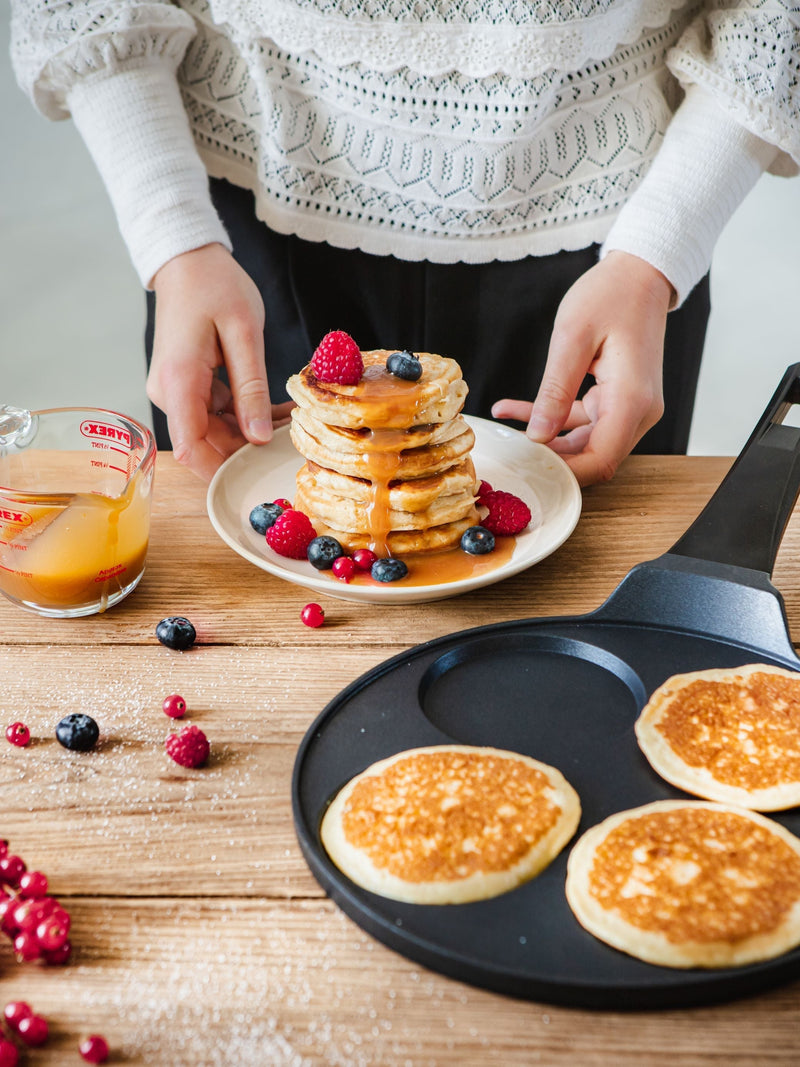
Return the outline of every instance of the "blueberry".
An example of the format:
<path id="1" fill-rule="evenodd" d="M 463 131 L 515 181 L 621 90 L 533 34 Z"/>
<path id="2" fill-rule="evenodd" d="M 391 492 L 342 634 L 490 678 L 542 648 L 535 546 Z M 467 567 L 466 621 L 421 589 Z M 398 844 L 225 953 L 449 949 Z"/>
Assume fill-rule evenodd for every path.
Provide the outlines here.
<path id="1" fill-rule="evenodd" d="M 254 530 L 260 534 L 265 534 L 267 529 L 272 526 L 283 510 L 279 505 L 273 503 L 265 502 L 254 507 L 249 514 L 249 518 L 250 524 Z"/>
<path id="2" fill-rule="evenodd" d="M 405 577 L 408 573 L 408 569 L 405 563 L 399 559 L 390 557 L 388 558 L 379 558 L 373 563 L 370 572 L 371 576 L 374 580 L 385 583 L 396 581 Z"/>
<path id="3" fill-rule="evenodd" d="M 88 715 L 80 713 L 71 713 L 63 718 L 56 727 L 56 737 L 60 744 L 68 749 L 78 751 L 87 751 L 94 747 L 99 737 L 99 730 L 97 722 Z"/>
<path id="4" fill-rule="evenodd" d="M 422 366 L 418 356 L 407 350 L 390 354 L 386 362 L 386 369 L 395 376 L 410 381 L 418 381 L 422 374 Z"/>
<path id="5" fill-rule="evenodd" d="M 309 544 L 307 551 L 307 560 L 318 570 L 330 569 L 336 558 L 345 555 L 344 550 L 340 542 L 332 536 L 322 535 L 314 538 Z"/>
<path id="6" fill-rule="evenodd" d="M 189 648 L 194 644 L 196 637 L 196 630 L 192 623 L 184 617 L 167 617 L 159 622 L 156 628 L 156 635 L 159 641 L 167 647 L 182 651 Z"/>
<path id="7" fill-rule="evenodd" d="M 494 534 L 484 527 L 477 525 L 469 528 L 462 534 L 460 544 L 462 549 L 469 554 L 477 555 L 481 555 L 489 553 L 493 551 L 495 547 L 495 538 Z"/>

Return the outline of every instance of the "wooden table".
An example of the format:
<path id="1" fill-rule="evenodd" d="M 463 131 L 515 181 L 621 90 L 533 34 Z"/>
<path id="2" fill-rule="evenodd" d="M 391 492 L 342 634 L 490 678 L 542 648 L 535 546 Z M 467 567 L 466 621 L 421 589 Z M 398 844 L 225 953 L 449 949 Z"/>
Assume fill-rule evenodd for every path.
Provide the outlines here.
<path id="1" fill-rule="evenodd" d="M 205 512 L 205 487 L 163 453 L 158 462 L 151 547 L 146 575 L 134 595 L 105 615 L 70 621 L 45 620 L 0 602 L 0 683 L 3 723 L 24 719 L 35 739 L 23 750 L 0 741 L 0 833 L 31 867 L 43 870 L 73 918 L 74 954 L 65 968 L 16 963 L 8 939 L 0 936 L 0 999 L 26 999 L 51 1022 L 51 1039 L 22 1062 L 56 1067 L 81 1063 L 76 1044 L 87 1031 L 106 1034 L 114 1062 L 155 1067 L 329 1065 L 570 1065 L 797 1065 L 800 1060 L 800 983 L 718 1007 L 663 1012 L 583 1011 L 499 996 L 432 973 L 375 942 L 325 897 L 306 867 L 294 837 L 289 785 L 297 745 L 321 708 L 357 675 L 411 644 L 485 622 L 590 611 L 601 603 L 633 564 L 668 550 L 713 492 L 731 462 L 723 458 L 630 458 L 611 483 L 584 491 L 584 511 L 574 535 L 554 555 L 525 573 L 476 593 L 432 604 L 390 608 L 326 599 L 327 625 L 315 631 L 300 624 L 299 611 L 313 596 L 242 561 L 216 536 Z M 208 767 L 185 771 L 167 759 L 162 744 L 170 727 L 160 703 L 168 693 L 180 692 L 213 745 Z M 795 637 L 800 631 L 800 524 L 791 521 L 774 571 Z M 56 721 L 71 711 L 87 711 L 101 724 L 101 744 L 90 754 L 68 753 L 53 739 Z M 155 623 L 171 614 L 187 615 L 198 628 L 198 644 L 189 653 L 175 653 L 154 638 Z"/>

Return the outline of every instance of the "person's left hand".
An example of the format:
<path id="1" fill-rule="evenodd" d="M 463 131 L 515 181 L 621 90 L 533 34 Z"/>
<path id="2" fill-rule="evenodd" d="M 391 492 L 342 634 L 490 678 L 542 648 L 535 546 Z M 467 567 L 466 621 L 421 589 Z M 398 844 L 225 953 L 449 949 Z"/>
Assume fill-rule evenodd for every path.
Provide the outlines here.
<path id="1" fill-rule="evenodd" d="M 546 444 L 564 457 L 582 486 L 609 479 L 644 434 L 663 414 L 662 364 L 666 317 L 675 292 L 666 277 L 644 260 L 624 252 L 613 251 L 578 279 L 565 295 L 557 312 L 542 382 L 534 402 L 504 398 L 492 406 L 493 417 L 527 422 L 527 437 Z M 596 381 L 579 401 L 576 397 L 587 372 Z"/>

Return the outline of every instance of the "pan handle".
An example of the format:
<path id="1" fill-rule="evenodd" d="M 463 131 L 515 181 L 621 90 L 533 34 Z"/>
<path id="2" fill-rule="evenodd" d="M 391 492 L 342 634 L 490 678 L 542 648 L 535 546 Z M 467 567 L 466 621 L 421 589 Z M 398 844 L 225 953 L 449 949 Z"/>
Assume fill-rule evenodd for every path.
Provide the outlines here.
<path id="1" fill-rule="evenodd" d="M 776 391 L 739 456 L 700 515 L 670 550 L 670 554 L 761 571 L 771 575 L 784 531 L 800 491 L 800 428 L 782 425 L 792 405 L 800 403 L 800 362 L 789 367 Z"/>

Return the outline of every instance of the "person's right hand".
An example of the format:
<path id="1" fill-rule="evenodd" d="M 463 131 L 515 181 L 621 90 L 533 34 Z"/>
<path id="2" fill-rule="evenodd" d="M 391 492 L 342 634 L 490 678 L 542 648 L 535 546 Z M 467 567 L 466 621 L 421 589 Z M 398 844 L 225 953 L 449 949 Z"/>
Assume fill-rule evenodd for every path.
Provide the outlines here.
<path id="1" fill-rule="evenodd" d="M 264 357 L 264 305 L 256 285 L 222 245 L 211 244 L 172 258 L 156 273 L 153 283 L 156 299 L 154 345 L 147 385 L 147 397 L 166 414 L 175 458 L 208 482 L 224 460 L 246 442 L 265 443 L 271 439 L 274 424 L 287 419 L 291 401 L 271 409 Z M 227 370 L 230 388 L 215 375 L 222 366 Z"/>

